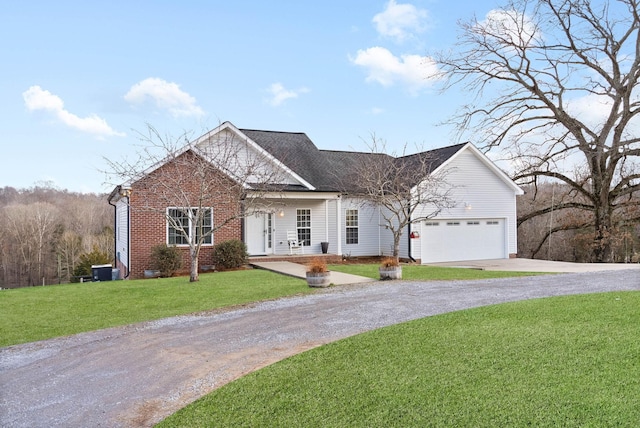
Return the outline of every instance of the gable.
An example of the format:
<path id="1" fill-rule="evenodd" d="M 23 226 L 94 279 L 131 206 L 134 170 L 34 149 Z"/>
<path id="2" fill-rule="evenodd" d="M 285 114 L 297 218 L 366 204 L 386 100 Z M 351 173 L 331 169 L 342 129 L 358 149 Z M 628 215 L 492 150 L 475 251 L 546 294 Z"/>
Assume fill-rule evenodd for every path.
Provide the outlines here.
<path id="1" fill-rule="evenodd" d="M 516 195 L 521 195 L 525 192 L 486 156 L 470 143 L 467 143 L 440 165 L 434 172 L 435 174 L 441 171 L 447 171 L 457 177 L 458 185 L 465 184 L 471 186 L 477 186 L 481 183 L 485 186 L 493 186 L 497 188 L 503 189 Z"/>

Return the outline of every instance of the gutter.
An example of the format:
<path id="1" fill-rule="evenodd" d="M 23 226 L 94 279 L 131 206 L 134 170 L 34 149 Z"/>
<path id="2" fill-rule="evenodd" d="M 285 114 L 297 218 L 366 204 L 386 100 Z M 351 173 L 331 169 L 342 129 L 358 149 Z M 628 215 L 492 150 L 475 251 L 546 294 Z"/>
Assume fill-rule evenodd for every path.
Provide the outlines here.
<path id="1" fill-rule="evenodd" d="M 408 241 L 408 257 L 412 262 L 416 262 L 416 260 L 412 255 L 411 235 L 411 224 L 412 226 L 411 216 L 409 216 L 408 221 L 409 219 L 408 226 L 408 233 L 407 237 Z"/>

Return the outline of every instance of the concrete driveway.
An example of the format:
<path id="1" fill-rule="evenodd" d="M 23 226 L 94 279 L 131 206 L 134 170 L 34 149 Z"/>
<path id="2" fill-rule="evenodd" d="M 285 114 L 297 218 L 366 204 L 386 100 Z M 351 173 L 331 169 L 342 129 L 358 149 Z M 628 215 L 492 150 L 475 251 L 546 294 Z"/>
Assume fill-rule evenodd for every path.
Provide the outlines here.
<path id="1" fill-rule="evenodd" d="M 537 272 L 572 273 L 609 271 L 618 270 L 640 269 L 640 264 L 588 263 L 579 263 L 563 262 L 542 260 L 519 258 L 513 258 L 511 259 L 501 259 L 481 260 L 457 262 L 433 263 L 428 265 L 437 266 L 472 268 L 486 270 Z"/>
<path id="2" fill-rule="evenodd" d="M 171 318 L 0 349 L 0 427 L 149 427 L 201 396 L 243 375 L 290 356 L 311 348 L 370 330 L 410 320 L 462 309 L 512 301 L 560 295 L 629 290 L 640 290 L 640 269 L 472 281 L 423 282 L 401 281 L 376 282 L 323 289 L 314 294 L 259 303 L 241 308 Z"/>

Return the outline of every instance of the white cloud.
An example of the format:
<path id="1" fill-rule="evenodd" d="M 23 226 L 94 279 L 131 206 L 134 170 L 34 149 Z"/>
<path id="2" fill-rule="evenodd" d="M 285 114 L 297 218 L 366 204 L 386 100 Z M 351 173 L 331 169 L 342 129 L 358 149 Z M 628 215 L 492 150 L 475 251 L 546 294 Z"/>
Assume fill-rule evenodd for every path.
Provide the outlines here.
<path id="1" fill-rule="evenodd" d="M 110 136 L 125 136 L 125 134 L 116 131 L 111 128 L 104 119 L 94 114 L 84 118 L 82 118 L 70 112 L 64 108 L 64 103 L 61 98 L 42 88 L 36 85 L 31 87 L 22 94 L 26 106 L 29 111 L 43 110 L 52 114 L 59 120 L 66 125 L 72 128 L 101 137 Z"/>
<path id="2" fill-rule="evenodd" d="M 405 85 L 411 93 L 415 95 L 422 90 L 427 88 L 434 82 L 438 69 L 436 64 L 432 58 L 426 56 L 412 55 L 402 55 L 398 57 L 383 47 L 372 47 L 365 50 L 359 50 L 354 58 L 350 58 L 351 62 L 366 69 L 368 74 L 366 80 L 368 82 L 376 82 L 387 87 L 392 86 L 397 83 Z"/>
<path id="3" fill-rule="evenodd" d="M 428 11 L 416 8 L 413 4 L 397 4 L 395 0 L 389 0 L 384 11 L 374 16 L 373 21 L 379 34 L 394 39 L 398 42 L 402 42 L 413 37 L 415 33 L 421 33 L 426 30 L 426 26 L 425 22 L 428 17 Z"/>
<path id="4" fill-rule="evenodd" d="M 268 101 L 269 104 L 273 106 L 278 106 L 288 99 L 297 98 L 301 94 L 309 92 L 309 89 L 303 87 L 297 90 L 289 90 L 284 87 L 281 83 L 277 82 L 270 85 L 266 92 L 271 93 L 271 97 Z"/>
<path id="5" fill-rule="evenodd" d="M 168 110 L 173 117 L 196 116 L 203 116 L 205 113 L 197 103 L 196 99 L 186 92 L 182 91 L 178 84 L 158 78 L 148 78 L 138 83 L 134 84 L 124 97 L 125 100 L 133 104 L 143 104 L 149 99 L 153 100 L 158 108 Z"/>
<path id="6" fill-rule="evenodd" d="M 516 46 L 525 47 L 531 45 L 534 41 L 542 36 L 535 24 L 529 17 L 516 10 L 492 10 L 487 13 L 485 19 L 476 25 L 476 31 L 482 34 L 488 33 L 499 37 L 494 37 L 499 43 L 504 44 L 503 38 L 508 44 Z"/>

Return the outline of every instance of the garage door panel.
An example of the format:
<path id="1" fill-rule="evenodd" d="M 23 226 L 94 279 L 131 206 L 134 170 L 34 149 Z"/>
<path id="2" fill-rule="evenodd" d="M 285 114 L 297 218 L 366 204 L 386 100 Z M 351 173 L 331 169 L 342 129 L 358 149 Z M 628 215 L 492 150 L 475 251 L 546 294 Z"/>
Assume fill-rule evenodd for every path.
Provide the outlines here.
<path id="1" fill-rule="evenodd" d="M 453 220 L 430 220 L 422 223 L 422 261 L 426 263 L 433 262 L 491 259 L 505 257 L 505 238 L 504 219 L 455 219 Z"/>

